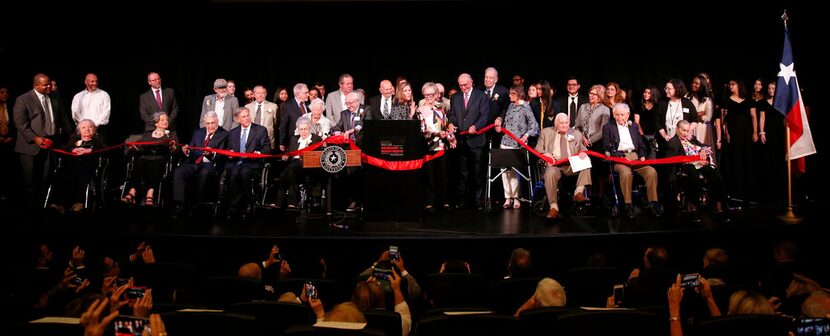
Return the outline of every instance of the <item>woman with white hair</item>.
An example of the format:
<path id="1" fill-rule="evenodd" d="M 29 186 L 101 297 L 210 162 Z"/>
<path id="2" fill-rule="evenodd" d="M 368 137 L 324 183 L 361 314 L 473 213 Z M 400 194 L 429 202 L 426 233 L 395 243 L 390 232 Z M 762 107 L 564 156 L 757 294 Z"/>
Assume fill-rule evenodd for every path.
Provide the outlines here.
<path id="1" fill-rule="evenodd" d="M 86 186 L 95 176 L 99 155 L 88 155 L 95 150 L 103 148 L 107 145 L 102 137 L 97 134 L 97 128 L 92 120 L 84 119 L 77 124 L 75 135 L 70 136 L 68 143 L 64 145 L 63 150 L 71 152 L 76 156 L 63 156 L 63 168 L 60 174 L 60 186 L 63 204 L 72 204 L 71 211 L 78 212 L 85 208 L 84 202 L 86 195 Z M 62 213 L 64 209 L 63 205 L 52 203 L 51 207 Z"/>
<path id="2" fill-rule="evenodd" d="M 307 119 L 310 123 L 310 133 L 314 135 L 318 136 L 322 139 L 326 139 L 330 135 L 332 126 L 330 119 L 324 117 L 325 103 L 322 99 L 317 98 L 311 101 L 310 109 L 311 111 L 303 115 L 300 119 Z M 294 135 L 299 137 L 299 130 L 295 129 Z"/>

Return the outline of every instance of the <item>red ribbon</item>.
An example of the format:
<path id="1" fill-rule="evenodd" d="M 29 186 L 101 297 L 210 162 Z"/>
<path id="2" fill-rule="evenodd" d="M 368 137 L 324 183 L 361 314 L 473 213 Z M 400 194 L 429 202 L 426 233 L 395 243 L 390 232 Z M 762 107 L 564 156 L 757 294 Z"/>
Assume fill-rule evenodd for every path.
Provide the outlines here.
<path id="1" fill-rule="evenodd" d="M 73 152 L 51 147 L 48 146 L 44 148 L 57 153 L 72 156 L 92 155 L 101 153 L 109 151 L 120 148 L 126 146 L 138 146 L 157 145 L 173 143 L 175 142 L 172 140 L 164 140 L 166 141 L 143 142 L 126 142 L 121 144 L 105 147 L 100 149 L 94 150 L 88 153 L 82 154 L 77 154 Z"/>

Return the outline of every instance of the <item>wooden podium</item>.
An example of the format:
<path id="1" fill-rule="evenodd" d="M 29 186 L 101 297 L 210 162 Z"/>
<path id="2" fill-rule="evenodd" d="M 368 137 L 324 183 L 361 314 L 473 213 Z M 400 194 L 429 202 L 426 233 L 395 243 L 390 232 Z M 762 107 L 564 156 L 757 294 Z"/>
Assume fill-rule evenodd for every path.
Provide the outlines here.
<path id="1" fill-rule="evenodd" d="M 307 151 L 302 154 L 302 168 L 317 168 L 322 169 L 321 158 L 323 151 L 316 150 L 314 151 Z M 346 154 L 346 162 L 344 167 L 356 167 L 361 166 L 362 163 L 360 150 L 345 150 Z M 324 198 L 325 198 L 326 210 L 326 216 L 332 216 L 332 211 L 331 206 L 332 196 L 331 192 L 332 186 L 332 175 L 337 172 L 332 173 L 328 173 Z"/>

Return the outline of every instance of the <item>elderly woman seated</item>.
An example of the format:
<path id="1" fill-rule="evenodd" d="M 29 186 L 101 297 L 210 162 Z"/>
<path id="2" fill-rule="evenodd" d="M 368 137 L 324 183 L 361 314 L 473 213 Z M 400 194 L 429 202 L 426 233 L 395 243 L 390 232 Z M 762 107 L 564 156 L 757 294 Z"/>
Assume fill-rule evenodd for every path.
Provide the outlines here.
<path id="1" fill-rule="evenodd" d="M 89 155 L 95 150 L 103 148 L 107 145 L 102 137 L 97 134 L 97 129 L 93 121 L 85 119 L 78 123 L 75 134 L 70 137 L 68 142 L 62 149 L 76 156 L 64 156 L 61 170 L 59 174 L 61 195 L 63 204 L 72 204 L 71 211 L 78 212 L 85 208 L 87 186 L 93 179 L 99 166 L 100 154 Z M 49 206 L 62 213 L 64 206 L 56 203 Z"/>
<path id="2" fill-rule="evenodd" d="M 154 191 L 160 184 L 164 174 L 168 160 L 171 154 L 176 152 L 177 137 L 175 132 L 169 130 L 169 116 L 164 112 L 156 112 L 153 116 L 155 130 L 145 132 L 139 142 L 162 142 L 156 145 L 130 146 L 130 150 L 136 153 L 137 157 L 131 177 L 130 183 L 131 187 L 128 192 L 122 197 L 121 201 L 128 204 L 134 204 L 137 190 L 144 190 L 145 196 L 143 204 L 149 206 L 154 205 Z"/>
<path id="3" fill-rule="evenodd" d="M 296 208 L 299 200 L 299 185 L 300 177 L 304 176 L 302 173 L 302 163 L 300 154 L 289 157 L 284 155 L 283 159 L 291 161 L 281 174 L 279 180 L 279 188 L 276 203 L 273 205 L 277 208 L 281 208 L 287 191 L 288 195 L 287 204 L 287 208 Z M 317 134 L 312 134 L 311 129 L 311 120 L 305 117 L 298 119 L 296 126 L 298 135 L 292 138 L 287 148 L 287 152 L 292 152 L 304 149 L 312 144 L 323 141 Z"/>

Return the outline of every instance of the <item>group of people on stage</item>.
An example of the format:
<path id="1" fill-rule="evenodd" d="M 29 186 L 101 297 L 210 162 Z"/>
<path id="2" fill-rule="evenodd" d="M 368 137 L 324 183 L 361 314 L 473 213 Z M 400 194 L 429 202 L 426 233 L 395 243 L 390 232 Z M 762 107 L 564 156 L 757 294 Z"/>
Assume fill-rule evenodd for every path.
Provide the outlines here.
<path id="1" fill-rule="evenodd" d="M 330 136 L 341 136 L 360 145 L 364 120 L 420 120 L 428 152 L 451 151 L 425 163 L 424 208 L 430 211 L 437 208 L 468 207 L 482 208 L 488 142 L 503 149 L 532 148 L 553 160 L 561 160 L 588 150 L 631 161 L 609 165 L 593 156 L 591 168 L 575 172 L 567 162 L 547 166 L 539 178 L 544 180 L 550 208 L 548 218 L 559 217 L 558 191 L 561 175 L 579 175 L 572 196 L 577 203 L 605 196 L 607 175 L 612 171 L 617 174 L 627 217 L 635 217 L 632 172 L 644 177 L 649 210 L 657 217 L 662 211 L 658 201 L 658 180 L 674 181 L 677 176 L 704 176 L 718 213 L 725 211 L 725 179 L 735 196 L 750 193 L 748 163 L 759 155 L 752 143 L 768 143 L 766 129 L 782 144 L 772 107 L 773 83 L 765 92 L 761 79 L 755 81 L 753 100 L 744 98 L 742 82 L 729 81 L 730 97 L 716 106 L 707 74 L 694 76 L 689 92 L 681 79 L 671 79 L 665 83 L 665 101 L 656 86 L 646 86 L 636 107 L 628 92 L 614 82 L 591 86 L 587 96 L 580 94 L 580 82 L 571 76 L 566 83 L 567 94 L 556 99 L 554 88 L 546 80 L 525 88 L 522 76 L 515 76 L 510 89 L 498 84 L 498 70 L 489 67 L 484 73 L 484 85 L 476 89 L 471 74 L 460 74 L 447 99 L 443 84 L 429 82 L 422 85 L 420 102 L 413 93 L 413 86 L 404 78 L 380 81 L 379 94 L 366 102 L 364 90 L 355 90 L 352 75 L 344 74 L 338 79 L 339 89 L 325 96 L 325 88 L 298 83 L 293 88 L 293 96 L 278 103 L 266 101 L 267 91 L 261 84 L 246 92 L 246 104 L 240 104 L 232 91 L 236 83 L 220 78 L 213 82 L 214 93 L 203 97 L 198 128 L 183 147 L 174 129 L 179 108 L 173 88 L 162 87 L 160 74 L 153 72 L 146 76 L 150 89 L 139 97 L 139 111 L 145 130 L 139 141 L 147 144 L 128 147 L 138 158 L 122 203 L 152 205 L 159 203 L 158 189 L 174 153 L 182 152 L 187 158 L 171 172 L 178 215 L 203 202 L 205 187 L 225 170 L 227 177 L 229 214 L 239 212 L 251 203 L 252 174 L 263 169 L 264 159 L 228 157 L 210 150 L 223 149 L 242 153 L 275 154 L 301 150 Z M 33 206 L 42 200 L 41 191 L 56 161 L 46 148 L 62 148 L 77 155 L 64 158 L 64 171 L 73 171 L 64 177 L 52 207 L 62 212 L 65 204 L 77 212 L 88 206 L 83 189 L 99 168 L 98 160 L 82 155 L 105 147 L 106 143 L 97 130 L 109 124 L 110 96 L 99 88 L 96 74 L 88 74 L 85 79 L 86 89 L 73 96 L 71 114 L 65 113 L 60 97 L 52 93 L 54 81 L 42 73 L 33 79 L 33 89 L 18 97 L 11 112 L 6 109 L 7 90 L 0 88 L 3 109 L 0 130 L 3 145 L 15 141 L 10 132 L 16 130 L 15 152 L 19 153 L 28 206 Z M 280 176 L 276 197 L 269 201 L 274 208 L 296 208 L 299 200 L 298 184 L 305 179 L 298 156 L 284 157 L 287 167 L 273 176 Z M 699 155 L 701 160 L 670 171 L 635 163 L 646 158 Z M 360 210 L 362 170 L 350 167 L 346 175 L 348 211 Z M 509 170 L 503 176 L 504 208 L 517 209 L 522 207 L 518 176 Z M 693 202 L 700 198 L 700 178 L 688 178 L 681 182 Z M 726 166 L 728 179 L 721 178 L 718 166 Z M 448 192 L 449 185 L 457 185 L 457 194 Z M 490 125 L 495 126 L 495 131 L 480 132 Z"/>

